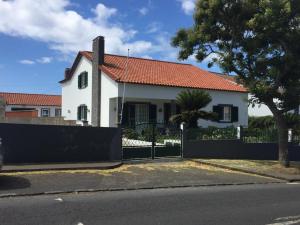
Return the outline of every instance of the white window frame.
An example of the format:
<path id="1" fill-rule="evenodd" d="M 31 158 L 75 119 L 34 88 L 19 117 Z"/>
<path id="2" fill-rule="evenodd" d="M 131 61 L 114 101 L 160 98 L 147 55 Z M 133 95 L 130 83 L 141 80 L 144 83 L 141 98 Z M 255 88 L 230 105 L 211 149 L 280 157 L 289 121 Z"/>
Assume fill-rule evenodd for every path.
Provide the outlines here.
<path id="1" fill-rule="evenodd" d="M 50 117 L 50 108 L 42 108 L 41 111 L 41 117 Z M 44 113 L 45 111 L 49 113 L 45 114 Z"/>

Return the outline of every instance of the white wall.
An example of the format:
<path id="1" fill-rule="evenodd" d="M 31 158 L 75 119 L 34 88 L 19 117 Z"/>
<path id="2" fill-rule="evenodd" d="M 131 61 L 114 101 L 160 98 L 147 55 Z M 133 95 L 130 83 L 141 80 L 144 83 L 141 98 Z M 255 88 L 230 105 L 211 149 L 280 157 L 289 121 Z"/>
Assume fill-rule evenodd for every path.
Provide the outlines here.
<path id="1" fill-rule="evenodd" d="M 110 101 L 111 98 L 115 98 L 118 97 L 118 84 L 103 72 L 101 72 L 101 127 L 117 126 L 115 122 L 117 117 L 116 112 L 117 108 L 116 107 L 117 102 L 115 101 Z"/>
<path id="2" fill-rule="evenodd" d="M 77 107 L 82 104 L 86 104 L 88 109 L 87 118 L 89 125 L 91 122 L 91 115 L 92 85 L 92 66 L 91 62 L 84 57 L 82 57 L 74 73 L 74 74 L 70 80 L 62 84 L 62 116 L 67 120 L 77 120 Z M 78 77 L 80 73 L 85 71 L 89 72 L 88 73 L 88 86 L 83 89 L 78 89 Z"/>
<path id="3" fill-rule="evenodd" d="M 206 90 L 212 97 L 211 103 L 204 109 L 208 111 L 212 111 L 213 105 L 224 104 L 231 104 L 239 108 L 239 121 L 235 123 L 218 123 L 209 121 L 199 120 L 201 126 L 205 127 L 209 126 L 213 126 L 224 127 L 232 125 L 237 126 L 237 125 L 248 126 L 248 94 L 239 92 L 218 91 Z M 188 88 L 168 87 L 164 86 L 142 85 L 130 84 L 126 84 L 125 98 L 133 98 L 137 100 L 149 99 L 154 100 L 165 100 L 169 101 L 171 100 L 175 100 L 177 96 L 182 90 L 186 90 Z M 122 96 L 123 88 L 123 84 L 119 84 L 119 96 Z"/>
<path id="4" fill-rule="evenodd" d="M 38 110 L 38 117 L 41 117 L 41 109 L 46 108 L 50 109 L 50 117 L 55 117 L 55 109 L 60 109 L 60 107 L 58 106 L 39 106 L 23 105 L 6 105 L 5 110 L 7 112 L 11 112 L 12 110 L 10 109 L 15 108 L 35 108 L 33 109 Z"/>
<path id="5" fill-rule="evenodd" d="M 269 108 L 264 104 L 254 104 L 254 107 L 251 106 L 253 105 L 249 105 L 248 108 L 248 114 L 249 116 L 253 116 L 257 117 L 264 116 L 273 115 Z M 249 100 L 252 96 L 251 93 L 250 95 L 249 93 Z"/>

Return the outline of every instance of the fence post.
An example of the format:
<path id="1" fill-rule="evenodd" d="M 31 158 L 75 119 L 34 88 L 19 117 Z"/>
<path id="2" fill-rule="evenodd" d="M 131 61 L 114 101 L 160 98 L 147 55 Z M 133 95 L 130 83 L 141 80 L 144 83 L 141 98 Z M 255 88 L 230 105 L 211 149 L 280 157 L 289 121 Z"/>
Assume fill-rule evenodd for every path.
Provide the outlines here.
<path id="1" fill-rule="evenodd" d="M 237 138 L 238 140 L 242 140 L 243 138 L 243 128 L 241 125 L 237 127 Z"/>
<path id="2" fill-rule="evenodd" d="M 292 142 L 293 137 L 292 139 L 293 136 L 292 133 L 292 129 L 288 129 L 288 142 Z"/>
<path id="3" fill-rule="evenodd" d="M 240 141 L 241 137 L 241 127 L 239 126 L 237 126 L 237 139 L 239 139 Z"/>
<path id="4" fill-rule="evenodd" d="M 183 122 L 180 124 L 181 134 L 181 158 L 183 158 L 183 156 L 185 141 L 187 140 L 186 135 L 186 124 L 187 123 Z"/>

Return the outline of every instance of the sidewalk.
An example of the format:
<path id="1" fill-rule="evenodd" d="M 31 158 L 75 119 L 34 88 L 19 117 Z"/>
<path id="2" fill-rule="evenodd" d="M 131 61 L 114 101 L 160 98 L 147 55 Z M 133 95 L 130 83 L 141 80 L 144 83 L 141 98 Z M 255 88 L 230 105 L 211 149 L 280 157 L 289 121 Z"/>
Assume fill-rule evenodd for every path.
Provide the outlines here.
<path id="1" fill-rule="evenodd" d="M 109 169 L 113 169 L 118 167 L 122 165 L 122 162 L 88 162 L 90 163 L 84 162 L 86 163 L 59 163 L 39 164 L 23 164 L 9 165 L 5 165 L 3 166 L 1 171 L 0 172 L 6 173 L 15 172 L 20 172 L 39 171 L 60 170 L 74 170 L 95 169 L 102 170 Z"/>
<path id="2" fill-rule="evenodd" d="M 192 161 L 199 163 L 199 164 L 213 166 L 220 168 L 227 169 L 234 171 L 242 172 L 257 175 L 278 179 L 290 182 L 300 181 L 300 162 L 296 162 L 292 161 L 290 164 L 292 165 L 288 168 L 284 168 L 279 165 L 278 161 L 264 160 L 237 160 L 215 159 L 193 159 Z"/>
<path id="3" fill-rule="evenodd" d="M 191 187 L 207 186 L 259 184 L 280 183 L 281 181 L 264 177 L 254 176 L 248 174 L 226 170 L 209 166 L 204 166 L 194 162 L 188 161 L 176 161 L 174 162 L 155 162 L 127 163 L 116 169 L 102 170 L 96 169 L 84 170 L 59 170 L 32 172 L 0 173 L 0 198 L 3 197 L 60 193 L 73 193 L 103 191 L 124 190 L 153 189 L 158 188 Z"/>

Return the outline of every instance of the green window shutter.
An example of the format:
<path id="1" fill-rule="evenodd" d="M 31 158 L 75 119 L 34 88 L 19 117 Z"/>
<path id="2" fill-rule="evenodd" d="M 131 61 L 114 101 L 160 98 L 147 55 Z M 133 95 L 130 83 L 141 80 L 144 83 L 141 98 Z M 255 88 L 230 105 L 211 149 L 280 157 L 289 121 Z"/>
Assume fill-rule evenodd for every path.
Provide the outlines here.
<path id="1" fill-rule="evenodd" d="M 128 125 L 129 119 L 129 107 L 128 103 L 124 103 L 123 110 L 122 121 L 122 125 Z"/>
<path id="2" fill-rule="evenodd" d="M 80 105 L 77 109 L 77 120 L 81 120 L 81 107 Z"/>
<path id="3" fill-rule="evenodd" d="M 81 89 L 82 87 L 81 83 L 82 79 L 82 75 L 81 73 L 78 77 L 78 88 Z"/>
<path id="4" fill-rule="evenodd" d="M 171 116 L 171 104 L 169 103 L 164 103 L 164 122 L 165 124 L 169 124 L 169 119 Z"/>
<path id="5" fill-rule="evenodd" d="M 88 85 L 88 72 L 85 72 L 85 87 L 89 86 Z"/>
<path id="6" fill-rule="evenodd" d="M 128 115 L 129 122 L 128 120 L 129 125 L 134 127 L 135 125 L 135 104 L 129 104 L 128 108 L 128 112 L 129 116 Z"/>
<path id="7" fill-rule="evenodd" d="M 213 112 L 217 114 L 218 116 L 218 121 L 222 120 L 223 116 L 223 107 L 218 105 L 214 106 L 213 107 Z"/>
<path id="8" fill-rule="evenodd" d="M 149 104 L 149 122 L 152 123 L 156 123 L 157 121 L 157 106 L 154 104 Z"/>
<path id="9" fill-rule="evenodd" d="M 231 110 L 231 122 L 238 122 L 239 121 L 238 114 L 238 107 L 232 107 Z"/>
<path id="10" fill-rule="evenodd" d="M 84 120 L 87 121 L 87 106 L 83 106 L 84 116 Z"/>

